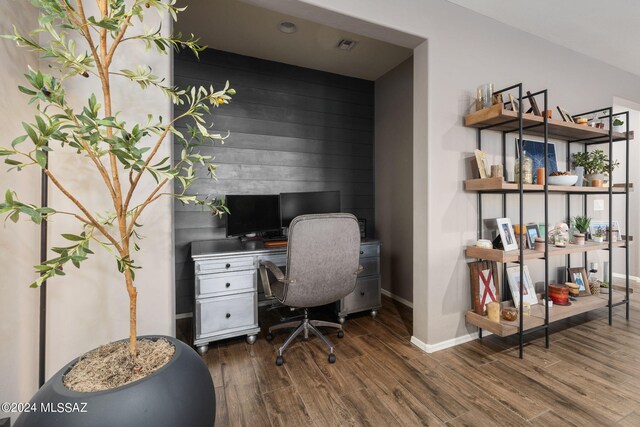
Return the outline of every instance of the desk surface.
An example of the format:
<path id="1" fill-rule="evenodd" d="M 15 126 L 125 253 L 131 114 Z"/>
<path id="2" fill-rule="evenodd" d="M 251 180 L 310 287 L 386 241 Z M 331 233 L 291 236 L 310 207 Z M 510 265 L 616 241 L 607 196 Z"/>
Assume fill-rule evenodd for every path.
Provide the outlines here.
<path id="1" fill-rule="evenodd" d="M 263 240 L 247 241 L 242 242 L 238 239 L 221 239 L 217 240 L 196 241 L 191 243 L 191 255 L 193 260 L 210 257 L 213 255 L 219 256 L 240 255 L 272 254 L 279 253 L 286 253 L 288 247 L 264 247 Z M 362 239 L 361 244 L 376 243 L 379 241 L 372 239 Z"/>

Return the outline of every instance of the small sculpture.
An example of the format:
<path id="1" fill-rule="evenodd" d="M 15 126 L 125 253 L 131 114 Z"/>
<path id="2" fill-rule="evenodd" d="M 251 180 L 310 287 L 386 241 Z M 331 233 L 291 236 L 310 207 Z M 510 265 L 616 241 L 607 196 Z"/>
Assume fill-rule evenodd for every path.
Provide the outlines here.
<path id="1" fill-rule="evenodd" d="M 569 226 L 565 223 L 557 223 L 554 228 L 549 231 L 549 242 L 552 244 L 563 246 L 569 242 Z"/>

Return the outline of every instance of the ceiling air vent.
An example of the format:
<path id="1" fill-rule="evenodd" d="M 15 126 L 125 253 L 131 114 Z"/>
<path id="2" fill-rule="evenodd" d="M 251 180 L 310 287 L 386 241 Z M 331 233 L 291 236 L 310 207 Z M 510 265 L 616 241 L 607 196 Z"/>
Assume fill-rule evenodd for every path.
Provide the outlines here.
<path id="1" fill-rule="evenodd" d="M 343 39 L 338 43 L 337 48 L 347 51 L 351 51 L 358 43 L 357 41 L 347 39 Z"/>

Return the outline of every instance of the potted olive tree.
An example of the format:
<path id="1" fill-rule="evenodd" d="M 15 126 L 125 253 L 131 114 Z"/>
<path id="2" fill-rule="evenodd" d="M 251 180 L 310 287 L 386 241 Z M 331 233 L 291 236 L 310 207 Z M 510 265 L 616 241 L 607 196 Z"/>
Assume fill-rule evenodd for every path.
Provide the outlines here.
<path id="1" fill-rule="evenodd" d="M 585 178 L 590 184 L 592 180 L 600 180 L 604 182 L 609 180 L 609 159 L 602 149 L 598 149 L 588 152 L 580 152 L 572 154 L 574 167 L 584 167 Z M 619 162 L 615 159 L 611 164 L 611 169 L 612 171 L 619 166 Z"/>
<path id="2" fill-rule="evenodd" d="M 141 43 L 161 54 L 168 54 L 173 49 L 189 49 L 197 55 L 202 49 L 193 37 L 184 41 L 177 35 L 164 36 L 160 28 L 150 30 L 142 27 L 143 18 L 149 10 L 174 19 L 182 9 L 175 6 L 175 1 L 147 0 L 31 0 L 39 10 L 39 27 L 27 36 L 17 32 L 2 37 L 16 41 L 18 46 L 38 52 L 47 66 L 40 70 L 28 69 L 25 84 L 18 88 L 35 108 L 33 122 L 23 124 L 26 133 L 0 148 L 4 163 L 19 170 L 36 166 L 44 171 L 53 189 L 59 191 L 76 208 L 71 211 L 29 204 L 9 189 L 5 192 L 0 211 L 14 222 L 24 215 L 37 224 L 57 216 L 69 216 L 77 220 L 77 232 L 62 234 L 68 245 L 51 249 L 56 255 L 36 267 L 39 277 L 31 286 L 38 287 L 46 280 L 64 274 L 68 264 L 78 267 L 100 246 L 113 256 L 129 299 L 129 338 L 123 342 L 109 345 L 72 362 L 51 378 L 34 397 L 33 404 L 54 403 L 84 404 L 91 410 L 84 414 L 37 410 L 18 420 L 18 425 L 148 425 L 212 425 L 215 412 L 215 395 L 208 369 L 194 350 L 170 337 L 153 337 L 143 340 L 137 335 L 135 270 L 142 267 L 136 263 L 142 212 L 162 196 L 172 196 L 186 204 L 193 203 L 207 207 L 217 216 L 227 211 L 222 201 L 186 195 L 186 190 L 196 180 L 196 168 L 205 168 L 213 178 L 215 170 L 210 157 L 199 154 L 198 145 L 223 141 L 226 136 L 211 131 L 206 120 L 212 109 L 227 104 L 235 93 L 228 85 L 218 90 L 203 87 L 182 89 L 166 85 L 144 64 L 133 69 L 116 69 L 114 59 L 127 55 L 127 45 Z M 162 91 L 170 102 L 184 106 L 184 112 L 170 120 L 150 115 L 145 123 L 126 123 L 122 118 L 127 112 L 113 111 L 113 77 L 129 80 L 130 84 L 145 89 Z M 90 165 L 103 184 L 99 190 L 114 209 L 110 212 L 99 212 L 77 196 L 78 179 L 68 183 L 48 163 L 48 153 L 56 150 L 74 153 Z M 99 93 L 86 92 L 84 105 L 74 105 L 65 95 L 65 87 L 80 79 L 96 79 L 101 89 Z M 177 159 L 160 158 L 157 154 L 161 146 L 172 143 L 172 137 L 183 148 Z M 78 376 L 95 378 L 88 385 L 78 386 L 76 371 L 89 364 Z M 148 193 L 139 184 L 147 175 L 156 182 Z M 100 364 L 118 373 L 95 374 Z M 178 179 L 181 188 L 176 193 L 169 183 Z M 180 121 L 188 129 L 180 132 L 175 125 Z"/>

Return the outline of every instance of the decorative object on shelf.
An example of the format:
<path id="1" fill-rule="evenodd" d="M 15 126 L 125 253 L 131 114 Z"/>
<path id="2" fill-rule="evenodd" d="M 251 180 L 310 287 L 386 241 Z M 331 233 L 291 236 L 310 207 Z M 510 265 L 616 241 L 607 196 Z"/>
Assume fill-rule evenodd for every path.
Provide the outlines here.
<path id="1" fill-rule="evenodd" d="M 502 178 L 504 177 L 503 170 L 503 165 L 499 164 L 500 165 L 491 165 L 491 178 Z"/>
<path id="2" fill-rule="evenodd" d="M 552 172 L 548 178 L 549 185 L 572 186 L 576 184 L 578 177 L 574 175 L 569 172 L 563 172 L 555 171 L 557 172 Z"/>
<path id="3" fill-rule="evenodd" d="M 574 170 L 575 174 L 577 178 L 575 186 L 580 187 L 584 186 L 584 167 L 580 166 L 576 166 Z"/>
<path id="4" fill-rule="evenodd" d="M 519 112 L 519 105 L 518 101 L 516 101 L 512 94 L 509 94 L 509 103 L 512 111 L 517 112 Z"/>
<path id="5" fill-rule="evenodd" d="M 546 303 L 550 310 L 553 306 L 553 302 L 550 298 L 549 300 L 541 299 L 540 304 L 540 305 L 544 306 L 546 300 Z"/>
<path id="6" fill-rule="evenodd" d="M 551 283 L 548 285 L 549 297 L 553 303 L 557 305 L 566 306 L 571 305 L 569 298 L 569 290 L 567 286 L 563 284 Z"/>
<path id="7" fill-rule="evenodd" d="M 495 322 L 499 322 L 500 320 L 500 312 L 501 306 L 499 302 L 492 302 L 487 305 L 487 313 L 489 320 Z"/>
<path id="8" fill-rule="evenodd" d="M 537 116 L 542 116 L 542 115 L 536 101 L 534 96 L 532 95 L 530 91 L 525 92 L 527 93 L 528 98 L 531 108 L 532 113 Z"/>
<path id="9" fill-rule="evenodd" d="M 535 239 L 535 241 L 534 250 L 538 251 L 542 251 L 541 252 L 545 250 L 545 239 L 540 237 L 539 237 Z"/>
<path id="10" fill-rule="evenodd" d="M 557 223 L 554 228 L 549 231 L 549 242 L 557 246 L 560 242 L 562 248 L 565 244 L 569 242 L 569 226 L 565 223 Z"/>
<path id="11" fill-rule="evenodd" d="M 493 84 L 487 83 L 478 86 L 477 90 L 476 105 L 476 109 L 480 110 L 491 107 L 493 99 Z"/>
<path id="12" fill-rule="evenodd" d="M 569 268 L 569 281 L 570 281 L 578 285 L 579 295 L 584 296 L 591 295 L 589 287 L 589 283 L 588 278 L 585 267 L 578 267 L 576 268 Z"/>
<path id="13" fill-rule="evenodd" d="M 518 249 L 518 245 L 515 236 L 514 231 L 509 218 L 497 218 L 496 220 L 499 233 L 502 242 L 503 248 L 506 251 L 514 250 Z"/>
<path id="14" fill-rule="evenodd" d="M 565 282 L 565 284 L 568 288 L 569 292 L 569 295 L 573 297 L 578 297 L 580 293 L 579 289 L 579 285 L 575 283 L 569 282 Z"/>
<path id="15" fill-rule="evenodd" d="M 609 159 L 603 150 L 599 149 L 587 152 L 581 152 L 573 153 L 572 156 L 573 165 L 576 167 L 580 166 L 584 168 L 585 177 L 590 184 L 594 180 L 608 181 L 609 163 Z M 611 164 L 612 171 L 619 166 L 619 162 L 617 160 L 613 160 Z"/>
<path id="16" fill-rule="evenodd" d="M 564 109 L 559 106 L 557 106 L 557 109 L 563 121 L 573 123 L 575 122 L 572 116 Z"/>
<path id="17" fill-rule="evenodd" d="M 483 179 L 490 177 L 490 169 L 488 161 L 484 152 L 480 150 L 476 149 L 474 152 L 479 173 L 480 178 Z"/>
<path id="18" fill-rule="evenodd" d="M 529 248 L 534 248 L 535 243 L 538 237 L 539 239 L 540 237 L 540 232 L 537 224 L 533 223 L 526 225 L 526 232 L 529 244 Z M 544 238 L 543 241 L 544 243 Z"/>
<path id="19" fill-rule="evenodd" d="M 535 171 L 536 179 L 536 184 L 540 185 L 544 185 L 545 183 L 546 174 L 545 173 L 545 168 L 541 168 L 543 167 L 539 168 L 536 168 L 536 173 Z"/>
<path id="20" fill-rule="evenodd" d="M 526 227 L 519 224 L 514 224 L 513 227 L 514 233 L 518 247 L 519 249 L 521 244 L 524 244 L 524 248 L 529 248 L 528 241 L 526 235 Z"/>
<path id="21" fill-rule="evenodd" d="M 572 220 L 573 225 L 577 231 L 574 235 L 575 241 L 573 242 L 577 245 L 584 245 L 585 243 L 586 234 L 589 230 L 591 222 L 591 218 L 584 216 L 575 216 Z"/>
<path id="22" fill-rule="evenodd" d="M 526 151 L 523 151 L 522 167 L 523 173 L 522 180 L 522 184 L 532 184 L 534 180 L 533 165 L 533 161 L 532 157 L 528 155 Z M 518 159 L 516 159 L 514 167 L 515 181 L 516 184 L 520 184 L 520 163 Z"/>
<path id="23" fill-rule="evenodd" d="M 592 233 L 592 238 L 594 242 L 598 243 L 602 243 L 604 240 L 604 233 L 600 231 L 595 232 L 597 233 Z"/>
<path id="24" fill-rule="evenodd" d="M 481 248 L 489 249 L 493 249 L 493 245 L 491 241 L 486 239 L 479 239 L 478 241 L 477 239 L 475 246 Z"/>
<path id="25" fill-rule="evenodd" d="M 502 319 L 506 321 L 514 321 L 518 319 L 518 311 L 516 308 L 512 307 L 506 307 L 502 309 Z"/>
<path id="26" fill-rule="evenodd" d="M 553 111 L 552 109 L 547 109 L 546 112 L 545 112 L 548 119 L 552 119 Z"/>
<path id="27" fill-rule="evenodd" d="M 603 237 L 603 242 L 605 239 L 605 237 L 608 238 L 608 232 L 607 230 L 609 226 L 609 221 L 592 221 L 589 228 L 589 232 L 591 233 L 592 237 L 597 234 Z M 615 241 L 619 241 L 623 239 L 622 238 L 619 223 L 616 219 L 612 221 L 612 226 L 615 231 Z"/>
<path id="28" fill-rule="evenodd" d="M 618 132 L 622 133 L 625 132 L 624 124 L 624 120 L 623 120 L 618 117 L 614 116 L 612 123 L 612 129 L 614 132 Z"/>
<path id="29" fill-rule="evenodd" d="M 592 179 L 590 182 L 590 186 L 593 187 L 602 187 L 606 186 L 604 184 L 605 181 L 601 179 Z"/>
<path id="30" fill-rule="evenodd" d="M 522 308 L 523 316 L 525 317 L 529 317 L 531 314 L 531 304 L 528 302 L 523 302 L 523 310 Z"/>
<path id="31" fill-rule="evenodd" d="M 520 266 L 515 266 L 507 268 L 507 277 L 515 308 L 519 308 L 520 298 Z M 523 302 L 527 302 L 532 305 L 538 303 L 534 285 L 529 274 L 528 266 L 524 265 L 523 270 L 524 281 L 523 286 Z"/>
<path id="32" fill-rule="evenodd" d="M 585 127 L 588 123 L 588 118 L 581 118 L 583 117 L 576 119 L 575 122 L 580 125 L 585 125 Z"/>
<path id="33" fill-rule="evenodd" d="M 494 105 L 499 104 L 503 104 L 503 97 L 502 93 L 498 93 L 500 94 L 494 94 L 492 100 L 492 104 Z"/>
<path id="34" fill-rule="evenodd" d="M 536 169 L 545 167 L 545 143 L 540 141 L 527 140 L 523 140 L 523 145 L 522 149 L 532 158 L 533 164 L 532 169 L 533 173 L 532 182 L 537 181 L 537 176 Z M 546 171 L 548 176 L 558 171 L 555 143 L 548 143 L 548 167 Z M 516 164 L 518 163 L 519 141 L 516 137 Z"/>
<path id="35" fill-rule="evenodd" d="M 499 285 L 499 276 L 496 262 L 486 261 L 470 262 L 468 264 L 470 272 L 473 310 L 478 314 L 485 315 L 487 305 L 492 302 L 500 302 Z"/>

